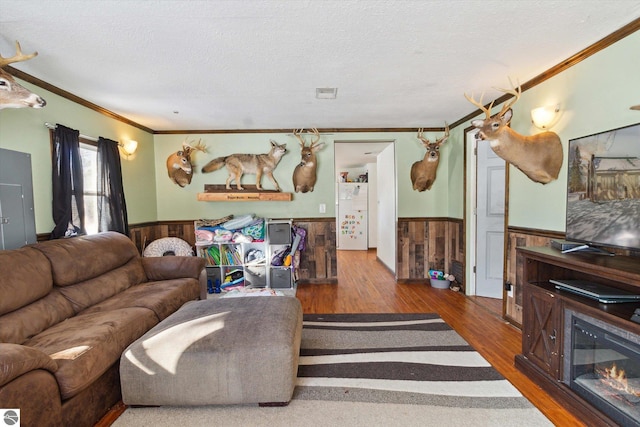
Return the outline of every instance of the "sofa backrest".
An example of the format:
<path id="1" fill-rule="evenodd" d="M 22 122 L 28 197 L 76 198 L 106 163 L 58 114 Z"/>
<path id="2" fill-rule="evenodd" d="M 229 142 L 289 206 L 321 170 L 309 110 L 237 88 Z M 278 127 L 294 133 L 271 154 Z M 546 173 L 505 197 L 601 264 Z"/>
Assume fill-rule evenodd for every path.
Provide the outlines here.
<path id="1" fill-rule="evenodd" d="M 146 281 L 146 277 L 137 248 L 127 236 L 116 232 L 105 232 L 93 235 L 47 241 L 32 246 L 47 257 L 50 262 L 54 287 L 72 303 L 75 314 L 130 287 Z"/>
<path id="2" fill-rule="evenodd" d="M 0 342 L 22 344 L 33 336 L 87 308 L 116 294 L 131 286 L 147 281 L 141 259 L 135 246 L 129 238 L 117 232 L 107 232 L 94 235 L 47 241 L 12 250 L 0 251 Z"/>
<path id="3" fill-rule="evenodd" d="M 137 249 L 131 240 L 125 235 L 115 232 L 105 232 L 92 235 L 46 241 L 33 246 L 47 257 L 51 263 L 54 285 L 59 286 L 67 286 L 94 278 L 125 264 L 134 258 L 139 257 Z"/>
<path id="4" fill-rule="evenodd" d="M 21 344 L 31 337 L 73 315 L 73 309 L 70 303 L 60 293 L 53 290 L 53 281 L 50 262 L 42 253 L 32 247 L 25 247 L 18 249 L 0 251 L 0 319 L 0 342 L 8 343 Z"/>
<path id="5" fill-rule="evenodd" d="M 53 283 L 50 265 L 46 258 L 38 251 L 29 247 L 24 247 L 16 250 L 6 250 L 0 251 L 0 296 L 0 315 L 6 314 L 43 297 L 52 290 Z"/>

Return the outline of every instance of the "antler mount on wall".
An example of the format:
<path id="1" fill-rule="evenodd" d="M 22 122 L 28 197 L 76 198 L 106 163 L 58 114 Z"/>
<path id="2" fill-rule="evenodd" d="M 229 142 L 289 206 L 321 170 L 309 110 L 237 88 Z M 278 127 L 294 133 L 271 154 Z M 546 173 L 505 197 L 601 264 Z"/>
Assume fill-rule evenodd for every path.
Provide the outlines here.
<path id="1" fill-rule="evenodd" d="M 475 101 L 472 96 L 464 95 L 468 101 L 482 110 L 486 115 L 485 119 L 472 120 L 471 124 L 479 130 L 475 138 L 490 141 L 490 146 L 497 155 L 520 170 L 534 182 L 546 184 L 557 179 L 563 160 L 563 150 L 560 138 L 556 133 L 548 131 L 530 136 L 521 135 L 509 127 L 513 112 L 511 107 L 517 102 L 520 97 L 522 90 L 520 84 L 516 89 L 511 83 L 512 89 L 498 89 L 502 92 L 513 95 L 513 100 L 504 103 L 500 112 L 492 117 L 491 112 L 493 101 L 488 107 L 484 107 L 481 96 L 479 101 Z"/>

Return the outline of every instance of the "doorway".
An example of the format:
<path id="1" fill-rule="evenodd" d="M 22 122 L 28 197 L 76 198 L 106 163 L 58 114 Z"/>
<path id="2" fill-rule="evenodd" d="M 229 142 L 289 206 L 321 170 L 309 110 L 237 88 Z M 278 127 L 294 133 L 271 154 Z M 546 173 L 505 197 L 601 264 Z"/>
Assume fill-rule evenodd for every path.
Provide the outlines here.
<path id="1" fill-rule="evenodd" d="M 0 250 L 14 249 L 36 242 L 35 217 L 33 194 L 31 159 L 31 154 L 4 149 L 0 149 Z"/>
<path id="2" fill-rule="evenodd" d="M 486 298 L 502 300 L 504 296 L 503 278 L 504 272 L 504 259 L 505 241 L 504 237 L 505 223 L 506 180 L 506 162 L 493 152 L 488 141 L 476 141 L 477 130 L 468 130 L 466 134 L 466 143 L 473 148 L 474 158 L 471 177 L 475 177 L 475 185 L 470 187 L 472 204 L 474 215 L 470 246 L 473 250 L 474 269 L 469 293 L 481 299 Z M 490 300 L 488 304 L 495 305 Z"/>
<path id="3" fill-rule="evenodd" d="M 396 244 L 397 202 L 396 191 L 395 145 L 393 141 L 334 141 L 334 175 L 336 184 L 336 220 L 338 220 L 341 172 L 347 172 L 349 181 L 358 180 L 362 175 L 366 176 L 368 191 L 367 216 L 368 221 L 367 234 L 368 248 L 375 248 L 379 260 L 395 274 Z M 336 223 L 336 233 L 340 233 L 340 224 Z M 341 240 L 338 234 L 336 241 Z"/>

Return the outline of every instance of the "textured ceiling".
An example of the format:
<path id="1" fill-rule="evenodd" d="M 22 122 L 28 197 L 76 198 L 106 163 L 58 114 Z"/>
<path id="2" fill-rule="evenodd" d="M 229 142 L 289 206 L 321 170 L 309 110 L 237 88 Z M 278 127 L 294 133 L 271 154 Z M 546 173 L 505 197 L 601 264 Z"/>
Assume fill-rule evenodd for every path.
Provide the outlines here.
<path id="1" fill-rule="evenodd" d="M 39 51 L 39 56 L 27 62 L 14 64 L 15 68 L 153 130 L 289 129 L 298 127 L 345 128 L 443 127 L 444 121 L 454 122 L 475 110 L 462 93 L 507 86 L 509 76 L 524 83 L 639 17 L 640 1 L 614 0 L 520 0 L 368 1 L 342 0 L 146 1 L 0 0 L 0 54 L 10 57 L 14 52 L 14 40 L 20 40 L 24 52 Z M 321 87 L 338 87 L 336 100 L 315 99 L 315 89 Z M 484 99 L 496 98 L 500 95 L 489 90 Z"/>

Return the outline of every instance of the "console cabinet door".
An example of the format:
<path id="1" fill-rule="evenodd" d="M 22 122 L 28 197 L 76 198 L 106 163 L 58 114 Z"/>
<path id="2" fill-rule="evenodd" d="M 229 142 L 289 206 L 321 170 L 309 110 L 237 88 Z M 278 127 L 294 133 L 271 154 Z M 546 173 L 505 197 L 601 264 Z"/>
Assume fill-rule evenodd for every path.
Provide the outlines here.
<path id="1" fill-rule="evenodd" d="M 523 296 L 527 303 L 524 307 L 523 326 L 523 354 L 533 363 L 556 380 L 560 380 L 560 358 L 559 351 L 561 339 L 561 304 L 552 293 L 529 284 L 525 284 Z"/>

